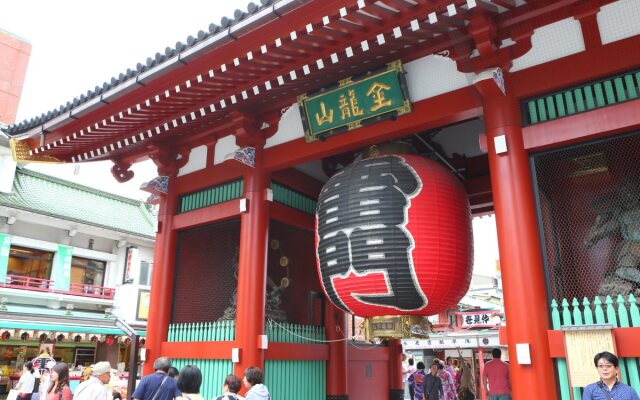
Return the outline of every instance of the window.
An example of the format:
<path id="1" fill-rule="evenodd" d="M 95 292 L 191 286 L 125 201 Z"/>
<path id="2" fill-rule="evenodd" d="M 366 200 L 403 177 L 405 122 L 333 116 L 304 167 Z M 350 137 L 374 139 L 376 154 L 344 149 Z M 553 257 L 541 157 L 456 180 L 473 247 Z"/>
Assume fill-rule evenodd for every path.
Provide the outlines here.
<path id="1" fill-rule="evenodd" d="M 151 286 L 152 276 L 153 264 L 149 262 L 145 261 L 141 261 L 140 266 L 139 285 L 150 286 Z"/>
<path id="2" fill-rule="evenodd" d="M 45 279 L 49 279 L 51 272 L 52 262 L 54 253 L 40 250 L 26 248 L 15 246 L 11 246 L 7 271 L 8 274 L 12 275 Z"/>
<path id="3" fill-rule="evenodd" d="M 72 257 L 71 279 L 71 283 L 100 286 L 104 286 L 104 278 L 106 267 L 106 262 L 81 258 L 77 257 Z"/>

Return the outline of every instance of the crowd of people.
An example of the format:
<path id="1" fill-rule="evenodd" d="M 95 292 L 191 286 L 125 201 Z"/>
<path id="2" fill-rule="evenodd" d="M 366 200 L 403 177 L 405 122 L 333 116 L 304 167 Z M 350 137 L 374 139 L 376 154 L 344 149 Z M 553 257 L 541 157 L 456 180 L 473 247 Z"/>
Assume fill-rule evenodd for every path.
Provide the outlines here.
<path id="1" fill-rule="evenodd" d="M 106 385 L 110 381 L 112 369 L 110 363 L 105 361 L 94 364 L 72 394 L 69 383 L 69 366 L 64 363 L 55 363 L 42 368 L 49 371 L 45 374 L 37 374 L 35 362 L 29 361 L 24 364 L 22 375 L 16 388 L 19 392 L 17 400 L 111 400 Z M 459 358 L 455 360 L 448 356 L 444 362 L 437 359 L 429 366 L 429 372 L 425 372 L 425 364 L 421 361 L 414 366 L 414 359 L 409 359 L 407 368 L 403 369 L 403 376 L 408 385 L 411 400 L 474 400 L 476 396 L 476 386 L 471 367 L 458 349 Z M 153 362 L 154 373 L 142 378 L 131 398 L 135 400 L 205 400 L 200 393 L 202 378 L 201 370 L 196 365 L 187 365 L 180 371 L 172 367 L 170 358 L 160 357 Z M 614 354 L 605 351 L 596 355 L 593 361 L 601 380 L 585 387 L 582 400 L 640 400 L 634 389 L 618 380 L 617 371 L 619 360 Z M 243 380 L 234 375 L 228 375 L 222 384 L 223 393 L 214 400 L 271 400 L 270 393 L 264 384 L 262 371 L 254 366 L 245 369 Z M 482 374 L 481 383 L 488 391 L 491 400 L 511 400 L 511 389 L 508 364 L 501 360 L 501 349 L 493 349 L 492 354 L 493 359 L 485 364 Z M 248 390 L 244 397 L 239 395 L 243 383 Z M 119 393 L 113 391 L 113 399 L 120 399 Z"/>
<path id="2" fill-rule="evenodd" d="M 419 362 L 414 366 L 414 359 L 409 359 L 407 368 L 403 370 L 404 378 L 407 383 L 411 400 L 474 400 L 476 396 L 476 388 L 471 367 L 458 350 L 459 360 L 453 360 L 448 356 L 445 363 L 437 359 L 430 365 L 429 372 L 425 372 L 425 366 L 423 362 Z M 605 351 L 595 355 L 594 362 L 600 380 L 585 387 L 583 393 L 582 400 L 640 400 L 635 390 L 618 379 L 619 358 L 612 353 Z M 490 400 L 511 400 L 511 386 L 508 363 L 501 360 L 502 352 L 497 348 L 492 350 L 493 359 L 485 364 L 482 372 L 481 383 L 487 391 Z"/>
<path id="3" fill-rule="evenodd" d="M 83 374 L 82 382 L 76 387 L 75 391 L 71 391 L 69 381 L 69 366 L 65 363 L 56 363 L 43 368 L 48 373 L 38 373 L 33 362 L 29 361 L 24 364 L 22 376 L 16 388 L 18 392 L 17 400 L 102 400 L 121 399 L 121 395 L 116 391 L 111 395 L 105 385 L 109 383 L 112 371 L 110 363 L 105 361 L 96 363 Z M 154 373 L 142 378 L 131 397 L 136 400 L 211 400 L 202 398 L 200 391 L 202 380 L 202 373 L 196 365 L 187 365 L 180 371 L 172 367 L 170 358 L 160 357 L 154 361 Z M 214 400 L 271 400 L 269 392 L 263 381 L 263 375 L 261 369 L 254 367 L 250 367 L 245 370 L 242 380 L 234 375 L 228 375 L 222 384 L 222 394 Z M 248 390 L 243 398 L 238 394 L 244 384 Z"/>
<path id="4" fill-rule="evenodd" d="M 473 372 L 470 365 L 462 356 L 458 349 L 458 360 L 448 356 L 444 362 L 438 359 L 434 360 L 426 372 L 424 362 L 419 362 L 414 366 L 414 360 L 409 358 L 408 367 L 404 369 L 404 378 L 408 385 L 410 400 L 474 400 L 476 396 L 476 386 Z M 489 393 L 492 400 L 510 400 L 510 386 L 508 365 L 501 360 L 501 352 L 498 348 L 492 351 L 494 359 L 486 364 L 482 378 L 482 383 L 490 388 Z"/>

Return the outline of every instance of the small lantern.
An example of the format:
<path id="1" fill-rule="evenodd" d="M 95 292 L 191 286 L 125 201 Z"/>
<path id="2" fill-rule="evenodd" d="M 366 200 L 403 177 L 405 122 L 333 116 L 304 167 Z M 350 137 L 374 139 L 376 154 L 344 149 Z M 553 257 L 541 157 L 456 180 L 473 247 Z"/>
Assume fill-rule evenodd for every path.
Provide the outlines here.
<path id="1" fill-rule="evenodd" d="M 113 345 L 114 341 L 115 341 L 113 336 L 107 336 L 106 341 L 105 341 L 108 346 L 109 346 Z"/>

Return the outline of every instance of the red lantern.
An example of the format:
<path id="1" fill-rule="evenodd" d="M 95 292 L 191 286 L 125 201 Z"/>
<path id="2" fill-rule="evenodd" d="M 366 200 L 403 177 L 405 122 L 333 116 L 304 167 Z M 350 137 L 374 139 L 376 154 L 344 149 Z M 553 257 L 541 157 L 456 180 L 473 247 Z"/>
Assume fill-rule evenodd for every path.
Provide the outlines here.
<path id="1" fill-rule="evenodd" d="M 319 198 L 316 219 L 316 254 L 320 280 L 329 299 L 339 308 L 362 317 L 389 315 L 433 315 L 456 305 L 466 292 L 471 281 L 473 253 L 471 218 L 469 205 L 463 186 L 455 176 L 439 164 L 417 156 L 405 155 L 390 155 L 362 160 L 353 164 L 335 174 L 324 186 Z"/>
<path id="2" fill-rule="evenodd" d="M 108 336 L 106 339 L 106 343 L 109 347 L 110 346 L 114 343 L 114 337 L 112 336 Z"/>

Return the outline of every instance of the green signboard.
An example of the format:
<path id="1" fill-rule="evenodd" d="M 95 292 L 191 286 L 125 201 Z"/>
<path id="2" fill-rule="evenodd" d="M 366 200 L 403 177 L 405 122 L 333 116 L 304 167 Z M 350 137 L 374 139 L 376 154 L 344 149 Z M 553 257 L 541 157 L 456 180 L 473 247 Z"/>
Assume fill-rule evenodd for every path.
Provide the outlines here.
<path id="1" fill-rule="evenodd" d="M 54 281 L 54 289 L 66 291 L 70 290 L 72 257 L 73 253 L 73 246 L 58 245 L 58 250 L 55 256 L 52 274 L 52 278 Z"/>
<path id="2" fill-rule="evenodd" d="M 12 236 L 8 234 L 0 234 L 0 283 L 6 283 L 7 270 L 10 252 L 10 249 L 12 240 Z"/>
<path id="3" fill-rule="evenodd" d="M 306 94 L 298 97 L 299 105 L 307 142 L 325 138 L 332 135 L 360 127 L 367 124 L 398 116 L 410 112 L 411 108 L 403 69 L 400 60 L 390 64 L 382 71 L 371 72 L 360 76 L 347 78 L 339 82 L 336 87 L 325 88 L 316 93 Z"/>

